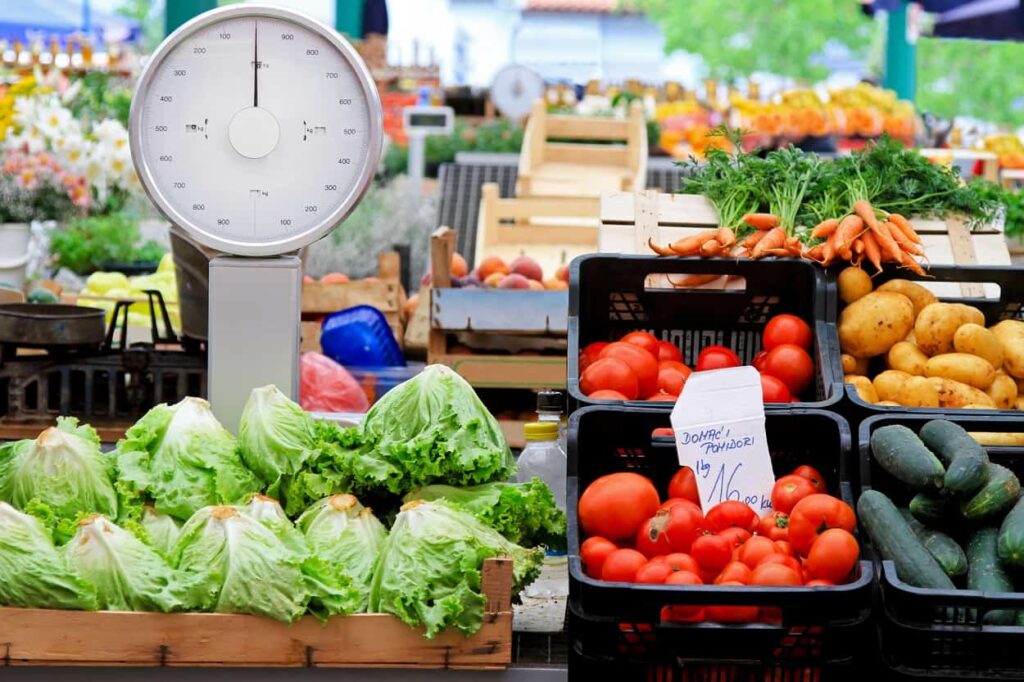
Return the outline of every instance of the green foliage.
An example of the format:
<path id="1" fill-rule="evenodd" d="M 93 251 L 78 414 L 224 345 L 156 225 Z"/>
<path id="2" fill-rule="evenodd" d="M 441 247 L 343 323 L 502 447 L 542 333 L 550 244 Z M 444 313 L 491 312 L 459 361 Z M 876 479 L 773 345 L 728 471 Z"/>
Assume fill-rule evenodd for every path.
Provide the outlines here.
<path id="1" fill-rule="evenodd" d="M 1007 236 L 1024 236 L 1024 192 L 1009 190 L 996 183 L 982 180 L 976 180 L 970 184 L 972 188 L 978 195 L 986 199 L 998 202 L 1004 206 L 1006 211 L 1004 231 Z"/>
<path id="2" fill-rule="evenodd" d="M 664 33 L 666 51 L 683 50 L 703 57 L 709 76 L 731 81 L 758 71 L 809 80 L 818 80 L 828 76 L 828 70 L 813 59 L 831 42 L 843 44 L 857 57 L 864 58 L 868 55 L 877 26 L 861 13 L 858 3 L 851 0 L 727 0 L 639 0 L 638 4 L 651 18 L 660 24 Z"/>
<path id="3" fill-rule="evenodd" d="M 102 71 L 92 70 L 84 74 L 80 79 L 81 84 L 79 92 L 67 105 L 76 119 L 84 123 L 88 121 L 98 123 L 105 119 L 111 118 L 119 121 L 127 128 L 132 96 L 131 84 L 126 80 Z"/>
<path id="4" fill-rule="evenodd" d="M 67 268 L 78 274 L 87 274 L 102 268 L 103 264 L 111 262 L 158 261 L 164 253 L 164 249 L 151 240 L 139 245 L 141 237 L 134 218 L 122 213 L 76 218 L 65 227 L 53 230 L 50 235 L 50 250 L 57 258 L 58 266 Z"/>
<path id="5" fill-rule="evenodd" d="M 962 115 L 972 116 L 986 120 L 1017 125 L 1024 125 L 1024 101 L 1020 96 L 1024 91 L 1024 71 L 1020 67 L 1024 62 L 1024 43 L 921 38 L 917 46 L 918 76 L 917 100 L 919 108 L 947 118 Z"/>

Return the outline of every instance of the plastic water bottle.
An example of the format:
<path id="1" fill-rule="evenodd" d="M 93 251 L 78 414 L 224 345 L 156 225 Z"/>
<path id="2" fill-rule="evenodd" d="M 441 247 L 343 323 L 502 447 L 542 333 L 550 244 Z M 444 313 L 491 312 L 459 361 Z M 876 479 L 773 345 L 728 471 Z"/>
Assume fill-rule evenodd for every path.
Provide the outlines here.
<path id="1" fill-rule="evenodd" d="M 558 507 L 564 511 L 566 506 L 566 480 L 567 460 L 565 452 L 559 444 L 559 425 L 553 421 L 540 421 L 525 425 L 524 430 L 526 445 L 519 457 L 517 480 L 524 483 L 536 476 L 544 481 L 553 492 Z M 549 551 L 544 559 L 540 575 L 536 581 L 524 589 L 526 597 L 545 598 L 556 598 L 568 596 L 568 584 L 567 557 L 564 552 Z"/>
<path id="2" fill-rule="evenodd" d="M 559 432 L 558 441 L 563 452 L 567 454 L 567 425 L 564 416 L 564 395 L 558 391 L 540 391 L 537 395 L 537 409 L 538 421 L 542 423 L 550 422 L 558 425 Z"/>

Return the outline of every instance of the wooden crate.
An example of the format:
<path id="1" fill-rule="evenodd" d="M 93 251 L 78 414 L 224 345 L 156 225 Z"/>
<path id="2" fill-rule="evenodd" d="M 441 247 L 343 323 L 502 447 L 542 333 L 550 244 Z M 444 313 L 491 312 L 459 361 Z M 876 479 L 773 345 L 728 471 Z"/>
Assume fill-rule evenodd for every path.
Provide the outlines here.
<path id="1" fill-rule="evenodd" d="M 427 352 L 428 362 L 443 364 L 452 368 L 475 387 L 529 389 L 566 388 L 567 291 L 463 289 L 451 288 L 450 264 L 455 242 L 455 232 L 443 226 L 433 234 L 431 240 L 432 286 L 430 290 L 430 324 Z M 463 344 L 501 352 L 458 352 L 455 346 Z"/>
<path id="2" fill-rule="evenodd" d="M 512 626 L 511 595 L 513 581 L 511 559 L 487 559 L 482 570 L 482 588 L 487 600 L 483 627 L 470 638 L 450 629 L 427 641 L 422 634 L 389 614 L 364 614 L 332 618 L 324 625 L 308 615 L 290 626 L 258 616 L 228 614 L 92 612 L 34 609 L 0 608 L 0 665 L 179 667 L 306 667 L 502 669 L 511 663 Z"/>
<path id="3" fill-rule="evenodd" d="M 548 114 L 545 101 L 538 99 L 534 104 L 524 135 L 518 170 L 517 195 L 521 197 L 538 196 L 598 197 L 604 191 L 634 191 L 645 187 L 648 144 L 644 114 L 641 102 L 633 102 L 626 120 L 607 117 L 588 117 Z M 557 142 L 558 139 L 585 140 L 581 142 Z M 617 141 L 623 144 L 606 144 Z"/>
<path id="4" fill-rule="evenodd" d="M 999 163 L 998 156 L 993 152 L 982 150 L 958 148 L 922 148 L 917 151 L 923 156 L 937 163 L 951 164 L 958 161 L 981 162 L 982 166 L 981 177 L 992 182 L 999 182 Z"/>

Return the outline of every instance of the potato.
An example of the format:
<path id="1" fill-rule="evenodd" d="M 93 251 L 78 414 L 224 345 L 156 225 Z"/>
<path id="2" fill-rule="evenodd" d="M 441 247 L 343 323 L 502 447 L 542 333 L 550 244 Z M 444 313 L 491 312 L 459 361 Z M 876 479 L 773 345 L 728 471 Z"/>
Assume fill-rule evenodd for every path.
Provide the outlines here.
<path id="1" fill-rule="evenodd" d="M 847 375 L 843 378 L 845 383 L 853 385 L 860 398 L 866 402 L 871 403 L 877 403 L 879 398 L 871 380 L 867 376 L 851 375 Z"/>
<path id="2" fill-rule="evenodd" d="M 953 339 L 960 326 L 967 323 L 984 324 L 984 317 L 980 323 L 976 318 L 982 314 L 976 309 L 962 304 L 934 303 L 925 307 L 916 318 L 914 329 L 917 345 L 925 354 L 932 356 L 952 352 L 954 348 Z"/>
<path id="3" fill-rule="evenodd" d="M 1020 378 L 1016 378 L 1018 379 L 1015 379 L 1018 387 L 1018 394 L 1020 395 L 1024 395 L 1024 379 Z"/>
<path id="4" fill-rule="evenodd" d="M 972 386 L 950 379 L 942 377 L 929 377 L 925 379 L 937 390 L 939 401 L 939 407 L 945 407 L 963 408 L 971 405 L 984 405 L 988 409 L 995 409 L 995 403 L 986 393 Z"/>
<path id="5" fill-rule="evenodd" d="M 885 353 L 897 342 L 904 339 L 914 325 L 913 305 L 910 299 L 900 294 L 888 292 L 872 292 L 844 308 L 839 319 L 838 330 L 842 352 L 861 358 L 873 357 Z"/>
<path id="6" fill-rule="evenodd" d="M 868 358 L 857 358 L 848 354 L 841 354 L 841 363 L 844 374 L 862 375 L 866 375 L 868 370 Z"/>
<path id="7" fill-rule="evenodd" d="M 1014 409 L 1018 395 L 1018 390 L 1016 381 L 1001 371 L 997 371 L 993 382 L 986 392 L 999 409 Z"/>
<path id="8" fill-rule="evenodd" d="M 1002 344 L 1004 358 L 1003 367 L 1007 373 L 1017 379 L 1024 379 L 1024 322 L 1013 320 L 1003 320 L 989 329 Z"/>
<path id="9" fill-rule="evenodd" d="M 970 436 L 980 444 L 990 446 L 1024 446 L 1024 432 L 968 432 Z"/>
<path id="10" fill-rule="evenodd" d="M 844 303 L 849 304 L 859 299 L 872 292 L 873 286 L 871 278 L 864 270 L 859 267 L 850 266 L 841 271 L 838 277 L 838 282 L 839 297 Z"/>
<path id="11" fill-rule="evenodd" d="M 902 371 L 912 375 L 923 375 L 925 364 L 929 358 L 915 345 L 906 341 L 902 341 L 897 343 L 889 350 L 887 358 L 889 367 L 893 369 Z"/>
<path id="12" fill-rule="evenodd" d="M 939 407 L 938 390 L 923 377 L 919 377 L 897 370 L 886 370 L 873 379 L 873 385 L 880 400 L 895 402 L 901 405 L 911 407 Z"/>
<path id="13" fill-rule="evenodd" d="M 1015 409 L 1020 410 L 1024 410 L 1024 395 L 1019 395 L 1016 401 Z"/>
<path id="14" fill-rule="evenodd" d="M 912 329 L 905 338 L 904 341 L 917 345 L 916 335 L 914 329 Z"/>
<path id="15" fill-rule="evenodd" d="M 924 375 L 930 377 L 942 377 L 965 383 L 983 390 L 988 389 L 995 378 L 995 369 L 984 359 L 975 355 L 954 352 L 934 356 L 925 363 Z"/>
<path id="16" fill-rule="evenodd" d="M 878 287 L 877 291 L 888 291 L 901 294 L 908 297 L 912 301 L 914 308 L 914 316 L 918 315 L 923 308 L 930 304 L 938 302 L 937 298 L 930 290 L 915 282 L 902 279 L 894 279 L 886 282 Z"/>
<path id="17" fill-rule="evenodd" d="M 968 353 L 982 358 L 989 362 L 996 369 L 1003 367 L 1004 355 L 1002 345 L 994 333 L 988 330 L 984 326 L 972 323 L 968 323 L 960 326 L 955 333 L 953 341 L 955 350 L 961 353 Z"/>
<path id="18" fill-rule="evenodd" d="M 890 400 L 898 402 L 904 387 L 913 376 L 909 374 L 898 370 L 885 370 L 873 378 L 873 385 L 880 400 Z"/>
<path id="19" fill-rule="evenodd" d="M 879 401 L 875 404 L 879 406 L 884 406 L 901 407 L 900 403 L 893 401 Z"/>

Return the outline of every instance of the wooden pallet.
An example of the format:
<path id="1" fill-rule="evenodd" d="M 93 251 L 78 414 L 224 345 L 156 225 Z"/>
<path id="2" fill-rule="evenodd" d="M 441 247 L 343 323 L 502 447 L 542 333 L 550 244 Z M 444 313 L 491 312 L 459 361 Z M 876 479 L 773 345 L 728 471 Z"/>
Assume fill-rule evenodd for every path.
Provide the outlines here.
<path id="1" fill-rule="evenodd" d="M 516 192 L 519 197 L 543 196 L 598 197 L 602 192 L 633 191 L 645 187 L 648 144 L 644 114 L 641 102 L 633 102 L 626 120 L 607 117 L 588 117 L 548 114 L 545 101 L 540 99 L 535 102 L 526 128 L 520 157 Z M 581 142 L 558 142 L 559 139 L 585 140 Z"/>
<path id="2" fill-rule="evenodd" d="M 567 291 L 551 291 L 472 289 L 451 289 L 450 264 L 455 242 L 455 232 L 443 226 L 433 234 L 431 240 L 432 286 L 430 290 L 430 324 L 427 352 L 428 362 L 448 365 L 476 388 L 508 388 L 523 389 L 566 388 Z M 483 352 L 467 352 L 457 347 L 468 345 L 491 350 Z"/>
<path id="3" fill-rule="evenodd" d="M 513 581 L 511 559 L 486 559 L 482 570 L 482 589 L 487 599 L 483 627 L 470 638 L 452 629 L 430 640 L 392 615 L 366 614 L 330 618 L 325 625 L 308 615 L 290 626 L 259 616 L 225 614 L 113 612 L 92 612 L 34 609 L 0 608 L 0 666 L 44 665 L 49 666 L 194 667 L 308 667 L 502 669 L 510 665 L 512 650 L 511 596 Z"/>

